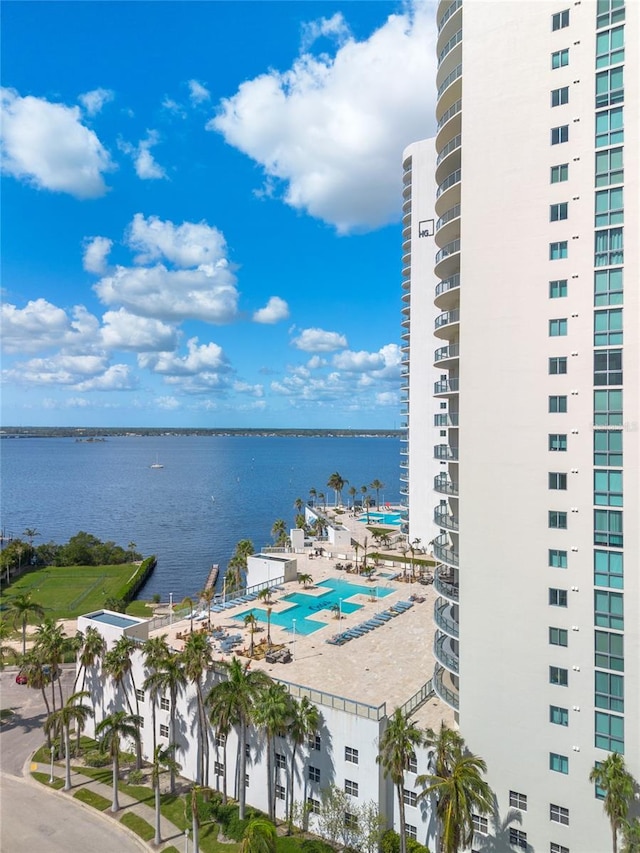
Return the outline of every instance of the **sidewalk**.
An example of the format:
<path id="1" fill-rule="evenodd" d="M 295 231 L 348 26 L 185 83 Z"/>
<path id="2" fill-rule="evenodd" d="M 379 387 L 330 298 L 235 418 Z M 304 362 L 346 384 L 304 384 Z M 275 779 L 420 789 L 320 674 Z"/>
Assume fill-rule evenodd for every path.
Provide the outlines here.
<path id="1" fill-rule="evenodd" d="M 155 832 L 155 808 L 151 799 L 152 806 L 145 804 L 124 793 L 118 789 L 119 812 L 114 813 L 108 808 L 101 813 L 106 817 L 119 822 L 124 815 L 130 812 L 135 814 L 149 824 Z M 113 794 L 112 786 L 100 782 L 71 769 L 71 791 L 65 792 L 58 788 L 58 793 L 72 798 L 79 789 L 89 790 L 112 802 Z M 137 837 L 142 844 L 155 851 L 161 851 L 173 846 L 183 850 L 184 832 L 161 815 L 161 832 L 162 842 L 159 846 L 155 846 L 152 838 L 146 842 L 138 836 Z M 29 773 L 37 772 L 45 774 L 49 777 L 51 769 L 49 764 L 30 762 Z M 54 778 L 64 780 L 65 776 L 64 763 L 54 763 Z M 48 788 L 37 781 L 32 779 L 35 784 L 44 788 Z M 81 800 L 76 801 L 82 805 Z M 92 809 L 92 806 L 85 806 Z"/>

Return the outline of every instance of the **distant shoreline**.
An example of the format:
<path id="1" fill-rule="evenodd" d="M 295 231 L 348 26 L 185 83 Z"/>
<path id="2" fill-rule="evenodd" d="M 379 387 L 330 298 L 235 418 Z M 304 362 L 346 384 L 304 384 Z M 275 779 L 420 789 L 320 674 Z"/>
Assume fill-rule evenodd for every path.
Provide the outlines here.
<path id="1" fill-rule="evenodd" d="M 398 438 L 404 430 L 299 429 L 235 428 L 175 428 L 161 427 L 157 428 L 113 427 L 13 427 L 9 426 L 0 430 L 0 439 L 47 438 L 64 438 L 85 439 L 94 438 L 155 436 L 160 437 L 185 436 L 216 437 L 326 437 L 344 438 L 353 437 Z"/>

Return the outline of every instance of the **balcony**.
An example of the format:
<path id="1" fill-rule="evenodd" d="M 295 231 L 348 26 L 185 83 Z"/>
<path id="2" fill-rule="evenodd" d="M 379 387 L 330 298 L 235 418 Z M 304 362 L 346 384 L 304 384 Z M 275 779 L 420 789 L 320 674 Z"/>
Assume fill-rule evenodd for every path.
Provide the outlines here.
<path id="1" fill-rule="evenodd" d="M 451 672 L 458 674 L 459 670 L 459 660 L 454 641 L 448 636 L 437 631 L 434 637 L 433 649 L 436 660 Z"/>
<path id="2" fill-rule="evenodd" d="M 455 338 L 457 342 L 457 335 L 460 318 L 460 313 L 458 309 L 444 312 L 436 317 L 434 333 L 437 337 L 450 339 Z"/>
<path id="3" fill-rule="evenodd" d="M 453 363 L 457 361 L 459 357 L 459 343 L 454 343 L 447 346 L 442 347 L 435 351 L 434 356 L 434 363 L 440 367 L 445 368 L 453 366 Z"/>
<path id="4" fill-rule="evenodd" d="M 450 546 L 449 540 L 447 535 L 441 535 L 433 541 L 433 553 L 436 558 L 447 564 L 455 567 L 459 567 L 459 558 L 457 552 L 453 550 Z"/>
<path id="5" fill-rule="evenodd" d="M 449 567 L 439 563 L 436 567 L 434 575 L 434 588 L 440 595 L 455 603 L 459 602 L 459 588 L 458 584 L 453 582 L 453 575 L 452 571 Z"/>
<path id="6" fill-rule="evenodd" d="M 459 425 L 459 412 L 450 412 L 448 413 L 438 413 L 434 415 L 434 426 L 437 428 L 444 428 L 448 427 L 457 428 Z"/>
<path id="7" fill-rule="evenodd" d="M 437 27 L 438 29 L 438 34 L 440 34 L 447 23 L 451 18 L 462 6 L 462 0 L 453 0 L 438 21 Z"/>
<path id="8" fill-rule="evenodd" d="M 460 256 L 461 242 L 459 238 L 446 244 L 436 253 L 434 267 L 434 272 L 437 277 L 441 279 L 445 279 L 454 274 L 459 273 L 460 263 Z"/>
<path id="9" fill-rule="evenodd" d="M 447 635 L 457 639 L 459 635 L 458 619 L 454 609 L 455 605 L 448 601 L 442 598 L 438 598 L 434 605 L 434 620 L 437 626 L 443 630 Z"/>
<path id="10" fill-rule="evenodd" d="M 440 196 L 453 186 L 461 182 L 461 169 L 457 169 L 450 173 L 449 173 L 438 187 L 436 193 L 436 199 L 440 198 Z"/>
<path id="11" fill-rule="evenodd" d="M 462 30 L 461 28 L 452 35 L 438 54 L 437 66 L 439 68 L 448 55 L 456 46 L 462 42 Z"/>
<path id="12" fill-rule="evenodd" d="M 459 530 L 458 518 L 445 511 L 436 508 L 434 511 L 434 521 L 436 525 L 442 528 L 455 531 Z"/>
<path id="13" fill-rule="evenodd" d="M 458 377 L 446 380 L 440 380 L 434 383 L 434 395 L 444 395 L 457 394 L 459 390 L 459 382 Z"/>
<path id="14" fill-rule="evenodd" d="M 460 236 L 460 219 L 461 205 L 457 203 L 443 213 L 436 223 L 435 229 L 436 237 L 436 244 L 439 246 L 449 243 Z"/>
<path id="15" fill-rule="evenodd" d="M 458 497 L 458 483 L 450 480 L 446 474 L 438 475 L 434 478 L 434 490 L 438 493 Z"/>
<path id="16" fill-rule="evenodd" d="M 457 204 L 444 213 L 437 221 L 435 227 L 435 231 L 438 232 L 446 224 L 454 219 L 459 218 L 461 210 L 460 204 Z"/>
<path id="17" fill-rule="evenodd" d="M 454 461 L 458 461 L 458 447 L 454 447 L 447 444 L 442 444 L 434 446 L 434 458 L 443 460 Z"/>
<path id="18" fill-rule="evenodd" d="M 447 142 L 439 153 L 436 162 L 436 167 L 438 167 L 446 157 L 454 151 L 459 149 L 461 146 L 461 134 L 457 134 L 455 137 Z M 458 110 L 455 110 L 453 114 L 455 115 Z"/>
<path id="19" fill-rule="evenodd" d="M 452 310 L 459 306 L 460 294 L 460 287 L 461 281 L 459 272 L 455 272 L 454 274 L 440 282 L 435 286 L 434 301 L 436 306 L 442 310 Z"/>
<path id="20" fill-rule="evenodd" d="M 440 666 L 435 667 L 433 679 L 433 686 L 438 696 L 453 709 L 457 711 L 459 708 L 459 692 L 453 680 L 451 675 L 447 670 Z"/>
<path id="21" fill-rule="evenodd" d="M 462 85 L 461 81 L 462 75 L 462 64 L 460 63 L 442 79 L 438 86 L 437 93 L 437 103 L 438 107 L 448 108 L 457 100 L 461 97 Z M 444 72 L 447 70 L 448 63 L 440 69 Z M 436 79 L 437 85 L 440 80 L 440 74 Z"/>

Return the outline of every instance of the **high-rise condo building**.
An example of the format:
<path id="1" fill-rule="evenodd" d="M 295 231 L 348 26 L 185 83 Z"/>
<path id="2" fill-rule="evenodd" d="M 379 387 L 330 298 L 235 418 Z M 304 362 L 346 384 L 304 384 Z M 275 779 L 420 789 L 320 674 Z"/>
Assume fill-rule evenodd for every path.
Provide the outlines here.
<path id="1" fill-rule="evenodd" d="M 410 449 L 408 483 L 430 478 L 434 489 L 430 515 L 438 524 L 433 550 L 438 560 L 434 687 L 455 712 L 468 747 L 488 762 L 488 780 L 497 796 L 498 822 L 478 818 L 474 850 L 528 850 L 537 853 L 603 853 L 611 848 L 611 829 L 589 772 L 612 752 L 622 753 L 629 770 L 640 780 L 640 365 L 639 210 L 640 4 L 635 0 L 529 1 L 444 0 L 437 5 L 438 51 L 434 199 L 435 243 L 429 264 L 435 275 L 435 320 L 413 300 L 419 282 L 429 286 L 429 274 L 420 275 L 415 233 L 411 249 L 410 374 L 419 369 L 415 345 L 436 334 L 429 360 L 438 370 L 430 408 L 414 397 L 426 391 L 410 387 L 409 437 L 441 430 L 434 449 L 436 476 Z M 413 217 L 430 219 L 427 205 Z M 409 524 L 418 523 L 410 505 Z"/>

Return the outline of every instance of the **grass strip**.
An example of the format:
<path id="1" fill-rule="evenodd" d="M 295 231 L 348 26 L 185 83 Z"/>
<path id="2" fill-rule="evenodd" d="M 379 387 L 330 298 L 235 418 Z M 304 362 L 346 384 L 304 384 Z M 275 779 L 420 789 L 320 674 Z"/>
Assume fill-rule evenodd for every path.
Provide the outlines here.
<path id="1" fill-rule="evenodd" d="M 50 775 L 36 771 L 31 774 L 34 779 L 40 783 L 46 785 L 47 787 L 59 790 L 64 786 L 64 781 L 62 778 L 54 777 L 54 783 L 49 783 Z"/>
<path id="2" fill-rule="evenodd" d="M 95 808 L 100 811 L 104 811 L 111 806 L 112 802 L 108 799 L 88 789 L 81 788 L 72 795 L 77 799 Z"/>
<path id="3" fill-rule="evenodd" d="M 155 834 L 154 828 L 146 821 L 133 812 L 126 812 L 120 820 L 120 823 L 129 828 L 144 840 L 147 841 L 152 839 Z"/>

